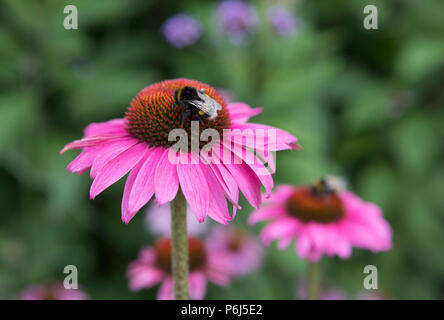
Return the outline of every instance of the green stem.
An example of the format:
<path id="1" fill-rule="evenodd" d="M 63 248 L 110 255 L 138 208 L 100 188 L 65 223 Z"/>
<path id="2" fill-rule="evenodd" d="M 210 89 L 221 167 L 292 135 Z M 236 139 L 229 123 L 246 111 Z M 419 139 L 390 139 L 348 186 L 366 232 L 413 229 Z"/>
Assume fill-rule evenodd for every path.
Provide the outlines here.
<path id="1" fill-rule="evenodd" d="M 171 223 L 172 263 L 172 271 L 174 286 L 174 291 L 176 300 L 189 300 L 188 279 L 188 242 L 186 220 L 186 201 L 181 191 L 179 190 L 175 198 L 171 203 Z"/>
<path id="2" fill-rule="evenodd" d="M 319 267 L 318 263 L 309 263 L 308 267 L 307 284 L 307 294 L 308 300 L 317 300 L 319 296 Z"/>

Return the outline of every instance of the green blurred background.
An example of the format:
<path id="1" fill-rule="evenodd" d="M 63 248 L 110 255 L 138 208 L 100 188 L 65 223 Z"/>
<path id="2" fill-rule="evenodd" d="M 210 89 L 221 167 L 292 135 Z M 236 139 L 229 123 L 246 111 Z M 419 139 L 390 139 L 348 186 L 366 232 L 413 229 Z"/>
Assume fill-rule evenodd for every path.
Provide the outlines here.
<path id="1" fill-rule="evenodd" d="M 79 268 L 79 282 L 93 299 L 155 298 L 156 289 L 130 293 L 124 276 L 127 263 L 135 258 L 140 247 L 154 241 L 144 225 L 143 211 L 127 226 L 120 221 L 120 204 L 124 182 L 115 184 L 93 201 L 88 200 L 89 177 L 69 174 L 65 167 L 75 155 L 73 151 L 60 156 L 58 152 L 67 142 L 80 138 L 87 123 L 121 117 L 133 96 L 145 86 L 157 81 L 179 77 L 193 78 L 230 91 L 236 101 L 244 101 L 255 107 L 264 106 L 264 111 L 254 121 L 282 127 L 300 138 L 303 150 L 278 153 L 276 183 L 306 183 L 325 174 L 343 175 L 348 178 L 351 189 L 367 200 L 380 204 L 394 231 L 394 248 L 380 255 L 356 249 L 350 260 L 326 259 L 322 261 L 323 283 L 341 288 L 353 295 L 362 289 L 364 265 L 371 264 L 378 266 L 380 292 L 386 296 L 402 299 L 442 298 L 444 294 L 444 182 L 443 141 L 444 101 L 444 2 L 439 0 L 348 1 L 344 0 L 283 2 L 301 22 L 294 36 L 278 37 L 266 21 L 266 8 L 277 1 L 252 1 L 259 14 L 260 26 L 246 45 L 234 45 L 223 36 L 215 20 L 216 1 L 144 1 L 140 0 L 76 1 L 35 1 L 1 0 L 0 8 L 0 298 L 11 299 L 30 284 L 63 279 L 63 267 L 71 263 Z M 280 253 L 274 244 L 267 250 L 265 265 L 253 275 L 236 281 L 228 290 L 209 285 L 208 299 L 292 299 L 305 270 L 305 262 L 297 257 L 292 248 Z M 181 49 L 172 48 L 161 36 L 159 28 L 169 16 L 184 11 L 193 14 L 203 25 L 202 36 L 195 45 Z M 379 30 L 364 30 L 363 6 L 374 3 L 379 9 Z M 79 30 L 65 30 L 63 8 L 69 4 L 77 5 L 79 13 Z M 243 200 L 243 209 L 233 223 L 243 227 L 251 207 Z"/>

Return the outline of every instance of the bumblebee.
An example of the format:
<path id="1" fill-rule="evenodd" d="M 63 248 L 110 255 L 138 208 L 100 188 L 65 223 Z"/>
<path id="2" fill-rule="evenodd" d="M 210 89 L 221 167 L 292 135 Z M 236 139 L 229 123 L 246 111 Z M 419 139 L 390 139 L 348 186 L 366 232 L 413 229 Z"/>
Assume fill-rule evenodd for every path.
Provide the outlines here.
<path id="1" fill-rule="evenodd" d="M 322 178 L 314 182 L 311 188 L 313 194 L 319 196 L 334 194 L 345 190 L 346 188 L 346 182 L 343 178 L 339 177 L 332 176 L 328 176 L 323 178 Z"/>
<path id="2" fill-rule="evenodd" d="M 221 105 L 216 101 L 210 97 L 206 94 L 204 89 L 197 90 L 195 87 L 186 86 L 176 90 L 174 94 L 175 103 L 172 107 L 177 106 L 184 109 L 182 120 L 182 124 L 184 124 L 187 118 L 197 118 L 201 124 L 204 118 L 207 118 L 209 120 L 213 120 L 218 116 L 218 111 L 222 109 Z"/>

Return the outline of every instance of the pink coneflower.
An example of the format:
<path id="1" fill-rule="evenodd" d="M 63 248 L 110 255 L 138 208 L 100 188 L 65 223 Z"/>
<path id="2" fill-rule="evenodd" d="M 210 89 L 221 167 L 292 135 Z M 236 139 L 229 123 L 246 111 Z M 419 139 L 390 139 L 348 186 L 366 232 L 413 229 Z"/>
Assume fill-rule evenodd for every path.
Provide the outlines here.
<path id="1" fill-rule="evenodd" d="M 353 247 L 368 249 L 374 252 L 389 250 L 392 246 L 392 232 L 390 226 L 384 219 L 381 209 L 376 205 L 364 201 L 351 192 L 342 190 L 338 191 L 331 189 L 325 180 L 321 180 L 317 185 L 297 187 L 286 185 L 279 186 L 270 198 L 266 200 L 266 206 L 258 210 L 251 215 L 249 221 L 252 224 L 265 220 L 273 220 L 262 231 L 261 238 L 267 245 L 274 240 L 279 240 L 278 247 L 283 250 L 294 240 L 297 254 L 301 257 L 307 259 L 311 262 L 317 262 L 323 255 L 332 256 L 336 255 L 343 259 L 349 258 Z"/>
<path id="2" fill-rule="evenodd" d="M 70 172 L 82 173 L 90 168 L 90 176 L 94 180 L 90 189 L 91 200 L 129 172 L 124 189 L 122 203 L 122 220 L 127 224 L 134 216 L 150 199 L 154 194 L 158 204 L 168 203 L 176 197 L 179 187 L 200 223 L 205 220 L 206 215 L 219 222 L 225 224 L 232 219 L 229 213 L 225 197 L 233 204 L 233 215 L 238 207 L 238 189 L 256 209 L 261 204 L 260 188 L 263 184 L 269 195 L 273 186 L 273 180 L 270 172 L 264 172 L 264 164 L 260 157 L 256 157 L 247 147 L 251 147 L 251 141 L 261 140 L 255 148 L 265 152 L 299 148 L 296 138 L 285 131 L 261 124 L 247 123 L 249 118 L 260 113 L 262 109 L 253 109 L 242 103 L 232 103 L 228 105 L 212 87 L 197 81 L 186 79 L 176 79 L 159 82 L 143 89 L 132 101 L 124 118 L 101 123 L 93 123 L 86 127 L 83 138 L 67 144 L 61 152 L 73 149 L 83 150 L 67 167 Z M 173 129 L 182 128 L 193 145 L 193 123 L 197 123 L 199 135 L 208 128 L 224 137 L 217 142 L 212 141 L 212 137 L 206 138 L 214 143 L 210 153 L 203 155 L 189 152 L 192 163 L 172 162 L 168 154 L 177 141 L 171 141 L 167 138 Z M 214 119 L 202 118 L 198 121 L 191 121 L 190 117 L 184 116 L 185 110 L 175 104 L 175 94 L 185 87 L 191 87 L 221 107 Z M 249 138 L 236 139 L 237 133 L 223 134 L 226 129 L 245 131 L 250 131 Z M 199 141 L 197 149 L 201 151 L 207 142 Z M 274 141 L 270 136 L 270 132 L 276 133 Z M 196 156 L 199 161 L 194 162 Z"/>
<path id="3" fill-rule="evenodd" d="M 214 227 L 208 237 L 208 241 L 210 249 L 216 252 L 224 259 L 226 259 L 226 271 L 235 277 L 245 276 L 253 272 L 261 266 L 263 255 L 263 248 L 256 237 L 250 234 L 245 231 L 234 228 Z"/>
<path id="4" fill-rule="evenodd" d="M 32 285 L 23 290 L 20 296 L 22 300 L 85 300 L 89 297 L 80 289 L 65 289 L 61 283 L 49 283 L 47 284 L 38 284 Z"/>
<path id="5" fill-rule="evenodd" d="M 160 206 L 154 203 L 150 204 L 152 205 L 148 205 L 145 221 L 146 228 L 152 233 L 158 236 L 165 236 L 169 237 L 171 234 L 171 207 L 169 203 Z M 194 216 L 189 207 L 187 207 L 186 221 L 187 227 L 187 234 L 192 235 L 197 235 L 202 234 L 206 230 L 207 224 L 202 224 L 197 221 Z"/>
<path id="6" fill-rule="evenodd" d="M 129 286 L 131 290 L 136 291 L 146 288 L 150 288 L 161 283 L 158 293 L 157 298 L 161 300 L 174 300 L 173 283 L 173 279 L 171 273 L 171 242 L 169 238 L 162 238 L 157 241 L 154 246 L 149 246 L 144 248 L 140 251 L 138 259 L 132 262 L 128 267 L 127 276 L 129 280 Z M 189 294 L 190 298 L 199 300 L 204 298 L 207 286 L 207 280 L 220 286 L 227 286 L 230 282 L 230 276 L 226 271 L 226 261 L 215 252 L 208 249 L 203 241 L 195 237 L 188 237 L 189 267 L 189 274 L 188 278 L 189 286 Z"/>

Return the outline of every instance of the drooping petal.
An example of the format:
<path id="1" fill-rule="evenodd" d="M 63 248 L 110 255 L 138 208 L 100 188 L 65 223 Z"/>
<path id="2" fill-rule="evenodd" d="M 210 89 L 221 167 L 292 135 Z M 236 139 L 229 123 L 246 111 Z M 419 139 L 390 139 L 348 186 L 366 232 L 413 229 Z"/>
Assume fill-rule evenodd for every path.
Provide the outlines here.
<path id="1" fill-rule="evenodd" d="M 98 154 L 97 153 L 97 147 L 89 147 L 91 148 L 86 148 L 72 161 L 68 164 L 67 169 L 68 171 L 72 173 L 76 172 L 80 174 L 87 170 L 92 165 L 93 161 Z"/>
<path id="2" fill-rule="evenodd" d="M 58 153 L 62 154 L 68 150 L 73 149 L 81 149 L 89 147 L 93 147 L 98 145 L 106 141 L 111 140 L 116 138 L 114 137 L 108 137 L 104 136 L 102 137 L 85 137 L 85 138 L 73 141 L 65 145 L 64 148 Z"/>
<path id="3" fill-rule="evenodd" d="M 278 220 L 271 223 L 264 228 L 261 233 L 261 238 L 264 243 L 268 245 L 274 240 L 284 237 L 290 236 L 294 234 L 298 230 L 299 224 L 296 219 L 290 218 L 283 218 Z"/>
<path id="4" fill-rule="evenodd" d="M 264 204 L 284 204 L 290 196 L 296 189 L 294 186 L 288 185 L 286 185 L 282 184 L 284 185 L 280 185 L 275 188 L 272 194 L 269 198 L 265 197 L 263 197 L 262 202 Z"/>
<path id="5" fill-rule="evenodd" d="M 293 149 L 299 150 L 300 146 L 296 137 L 285 131 L 277 128 L 265 125 L 253 123 L 248 123 L 240 124 L 236 123 L 231 126 L 232 131 L 232 135 L 231 139 L 235 141 L 238 141 L 239 135 L 243 136 L 242 145 L 246 146 L 251 149 L 256 150 L 278 151 L 282 150 Z M 241 133 L 237 132 L 236 129 L 240 130 Z M 250 136 L 253 135 L 254 139 Z"/>
<path id="6" fill-rule="evenodd" d="M 157 165 L 160 157 L 163 153 L 163 148 L 154 148 L 148 150 L 144 158 L 141 162 L 143 162 L 139 170 L 132 186 L 128 202 L 128 210 L 130 214 L 134 214 L 138 212 L 140 208 L 146 204 L 150 199 L 154 193 L 154 176 Z"/>
<path id="7" fill-rule="evenodd" d="M 176 165 L 178 178 L 180 183 L 181 189 L 186 199 L 199 222 L 203 222 L 208 211 L 209 203 L 209 190 L 205 175 L 199 164 L 190 164 L 192 163 L 183 164 L 180 162 Z"/>
<path id="8" fill-rule="evenodd" d="M 125 135 L 129 135 L 125 130 L 125 119 L 121 118 L 115 119 L 105 122 L 99 123 L 92 123 L 87 126 L 84 131 L 85 137 L 94 136 L 98 136 L 117 135 L 121 136 Z"/>
<path id="9" fill-rule="evenodd" d="M 202 300 L 204 297 L 206 292 L 207 282 L 205 275 L 201 272 L 191 272 L 189 275 L 189 295 L 190 299 L 197 300 Z"/>
<path id="10" fill-rule="evenodd" d="M 157 299 L 160 300 L 175 300 L 174 292 L 173 279 L 170 277 L 168 277 L 164 279 L 160 287 L 157 295 Z"/>
<path id="11" fill-rule="evenodd" d="M 170 162 L 168 156 L 169 150 L 165 150 L 160 159 L 159 160 L 155 173 L 154 179 L 154 183 L 156 199 L 159 205 L 161 205 L 174 199 L 177 193 L 179 185 L 179 182 L 175 165 Z"/>
<path id="12" fill-rule="evenodd" d="M 233 123 L 244 123 L 248 121 L 250 117 L 252 117 L 262 112 L 264 108 L 252 108 L 248 105 L 244 103 L 231 103 L 227 105 L 227 106 L 231 119 Z"/>
<path id="13" fill-rule="evenodd" d="M 249 166 L 244 163 L 242 164 L 225 164 L 225 166 L 229 171 L 235 180 L 238 186 L 242 192 L 245 197 L 252 206 L 257 209 L 261 202 L 261 192 L 260 194 L 261 183 L 259 179 Z"/>
<path id="14" fill-rule="evenodd" d="M 130 290 L 134 291 L 138 291 L 144 288 L 151 288 L 162 280 L 164 276 L 164 272 L 154 267 L 145 264 L 138 261 L 134 261 L 129 265 L 128 270 L 127 276 L 129 280 L 129 286 Z"/>
<path id="15" fill-rule="evenodd" d="M 214 161 L 205 155 L 205 153 L 202 153 L 201 156 L 208 164 L 214 175 L 218 181 L 224 192 L 227 197 L 237 209 L 241 209 L 238 203 L 238 188 L 237 184 L 231 174 L 226 168 L 225 166 L 221 164 L 218 158 Z"/>
<path id="16" fill-rule="evenodd" d="M 90 198 L 93 199 L 100 193 L 109 186 L 117 181 L 125 175 L 129 171 L 141 160 L 145 153 L 148 147 L 144 143 L 140 143 L 133 146 L 127 150 L 122 153 L 117 157 L 108 162 L 100 171 L 97 175 L 92 184 L 90 190 Z"/>
<path id="17" fill-rule="evenodd" d="M 140 142 L 133 138 L 124 138 L 122 139 L 116 139 L 110 140 L 101 144 L 101 145 L 95 148 L 99 148 L 100 155 L 95 158 L 92 164 L 90 175 L 91 179 L 94 179 L 99 171 L 110 161 L 118 156 L 131 147 Z"/>
<path id="18" fill-rule="evenodd" d="M 200 165 L 203 173 L 205 174 L 208 186 L 209 196 L 209 203 L 211 204 L 208 209 L 208 215 L 214 220 L 225 225 L 229 225 L 227 221 L 231 221 L 232 219 L 230 216 L 227 205 L 227 202 L 224 195 L 224 192 L 221 187 L 219 182 L 216 178 L 213 172 L 209 166 L 202 163 Z"/>
<path id="19" fill-rule="evenodd" d="M 284 207 L 280 205 L 275 205 L 273 206 L 266 206 L 259 209 L 255 211 L 249 216 L 248 221 L 249 225 L 253 225 L 259 222 L 272 219 L 284 217 L 286 215 L 286 211 Z"/>
<path id="20" fill-rule="evenodd" d="M 266 191 L 268 198 L 271 194 L 271 191 L 273 187 L 273 180 L 272 176 L 270 172 L 260 160 L 250 151 L 244 147 L 240 148 L 235 147 L 230 149 L 230 143 L 224 142 L 224 152 L 230 152 L 227 150 L 233 151 L 234 156 L 243 160 L 243 162 L 247 164 L 253 171 L 259 179 L 264 187 Z M 236 163 L 236 160 L 233 161 Z"/>
<path id="21" fill-rule="evenodd" d="M 134 217 L 136 213 L 130 213 L 128 206 L 129 202 L 129 198 L 134 184 L 134 182 L 140 169 L 144 162 L 141 160 L 133 168 L 130 172 L 126 180 L 126 182 L 124 188 L 123 196 L 121 204 L 121 217 L 122 221 L 126 224 L 128 224 L 130 220 Z"/>

